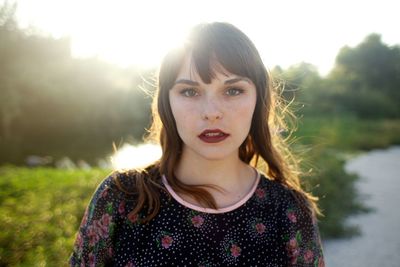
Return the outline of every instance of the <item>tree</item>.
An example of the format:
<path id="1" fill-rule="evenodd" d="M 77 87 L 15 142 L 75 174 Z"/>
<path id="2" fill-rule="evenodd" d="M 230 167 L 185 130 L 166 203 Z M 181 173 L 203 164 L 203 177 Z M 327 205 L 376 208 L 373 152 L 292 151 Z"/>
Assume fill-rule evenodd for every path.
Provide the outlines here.
<path id="1" fill-rule="evenodd" d="M 328 77 L 332 86 L 332 91 L 336 94 L 337 98 L 346 109 L 355 113 L 361 117 L 396 117 L 400 116 L 400 82 L 400 46 L 394 46 L 390 47 L 382 42 L 380 34 L 371 34 L 365 38 L 365 40 L 357 46 L 353 48 L 346 46 L 341 49 L 336 59 L 336 63 L 335 67 Z"/>
<path id="2" fill-rule="evenodd" d="M 0 118 L 1 122 L 0 127 L 0 140 L 8 141 L 12 133 L 11 128 L 12 121 L 21 114 L 21 97 L 19 93 L 14 90 L 14 84 L 13 75 L 10 75 L 13 67 L 9 64 L 12 62 L 12 58 L 15 53 L 15 47 L 17 44 L 21 37 L 18 31 L 16 31 L 17 26 L 15 18 L 16 4 L 10 4 L 6 1 L 0 8 L 0 97 Z"/>

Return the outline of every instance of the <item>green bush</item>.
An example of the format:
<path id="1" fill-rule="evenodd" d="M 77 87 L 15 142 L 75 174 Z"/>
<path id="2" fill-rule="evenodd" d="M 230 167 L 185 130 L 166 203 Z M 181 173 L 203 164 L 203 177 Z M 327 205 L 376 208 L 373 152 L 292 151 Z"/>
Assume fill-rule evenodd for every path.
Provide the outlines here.
<path id="1" fill-rule="evenodd" d="M 378 148 L 385 148 L 395 144 L 400 144 L 400 119 L 358 119 L 355 115 L 349 114 L 340 116 L 319 116 L 309 117 L 302 119 L 296 132 L 300 142 L 303 144 L 338 150 L 345 152 L 359 151 L 360 150 L 365 151 Z"/>
<path id="2" fill-rule="evenodd" d="M 312 171 L 310 177 L 303 182 L 308 189 L 315 195 L 319 197 L 319 206 L 323 214 L 319 219 L 319 223 L 322 239 L 353 236 L 358 234 L 359 230 L 357 226 L 347 225 L 345 219 L 352 215 L 363 212 L 368 212 L 370 209 L 363 204 L 363 200 L 355 185 L 358 176 L 351 174 L 347 174 L 344 170 L 345 161 L 337 151 L 317 148 L 310 150 L 311 155 L 307 161 L 312 162 Z"/>

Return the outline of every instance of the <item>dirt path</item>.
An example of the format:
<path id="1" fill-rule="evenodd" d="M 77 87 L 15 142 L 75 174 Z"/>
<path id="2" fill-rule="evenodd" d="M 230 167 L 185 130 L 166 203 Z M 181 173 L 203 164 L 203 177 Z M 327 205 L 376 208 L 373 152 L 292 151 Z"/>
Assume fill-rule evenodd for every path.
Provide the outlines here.
<path id="1" fill-rule="evenodd" d="M 335 240 L 324 242 L 324 246 L 326 262 L 328 267 L 357 267 L 361 266 L 366 267 L 400 267 L 400 146 L 396 146 L 385 150 L 375 150 L 350 160 L 346 165 L 346 171 L 360 174 L 360 179 L 357 185 L 361 193 L 370 196 L 366 202 L 367 205 L 376 209 L 376 211 L 371 213 L 350 218 L 349 223 L 359 225 L 362 235 L 348 240 Z"/>

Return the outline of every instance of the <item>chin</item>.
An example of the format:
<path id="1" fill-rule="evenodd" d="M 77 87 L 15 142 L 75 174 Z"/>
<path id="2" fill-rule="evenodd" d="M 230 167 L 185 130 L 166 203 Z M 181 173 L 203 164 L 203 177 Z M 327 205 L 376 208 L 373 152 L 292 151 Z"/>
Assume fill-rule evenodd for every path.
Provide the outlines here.
<path id="1" fill-rule="evenodd" d="M 205 160 L 216 161 L 223 160 L 231 158 L 234 156 L 238 155 L 238 151 L 236 150 L 232 150 L 228 151 L 223 149 L 211 149 L 213 150 L 203 151 L 196 151 L 197 154 L 202 158 L 207 159 Z"/>
<path id="2" fill-rule="evenodd" d="M 186 145 L 184 142 L 183 153 L 184 156 L 197 158 L 200 160 L 202 159 L 212 161 L 218 161 L 227 159 L 231 159 L 239 156 L 239 146 L 240 146 L 239 142 L 229 142 L 211 145 L 208 145 L 201 142 L 196 142 L 190 143 L 189 141 Z"/>

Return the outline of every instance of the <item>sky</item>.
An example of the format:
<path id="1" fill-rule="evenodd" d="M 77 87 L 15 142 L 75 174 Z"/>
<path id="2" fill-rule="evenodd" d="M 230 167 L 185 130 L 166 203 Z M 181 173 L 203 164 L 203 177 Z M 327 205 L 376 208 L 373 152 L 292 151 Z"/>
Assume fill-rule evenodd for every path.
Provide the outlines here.
<path id="1" fill-rule="evenodd" d="M 361 42 L 370 33 L 381 34 L 383 42 L 389 45 L 400 44 L 400 17 L 397 12 L 400 8 L 400 0 L 286 0 L 264 1 L 244 0 L 240 1 L 230 0 L 198 0 L 194 1 L 162 0 L 126 0 L 18 0 L 17 18 L 22 28 L 35 28 L 43 34 L 58 38 L 70 36 L 72 44 L 72 55 L 78 57 L 87 57 L 96 56 L 121 66 L 140 65 L 147 67 L 157 66 L 168 49 L 178 44 L 191 27 L 201 22 L 222 21 L 232 23 L 249 36 L 258 49 L 265 64 L 269 68 L 279 65 L 284 68 L 302 62 L 307 62 L 316 66 L 322 75 L 327 74 L 334 64 L 335 58 L 341 47 L 348 45 L 353 47 Z"/>

